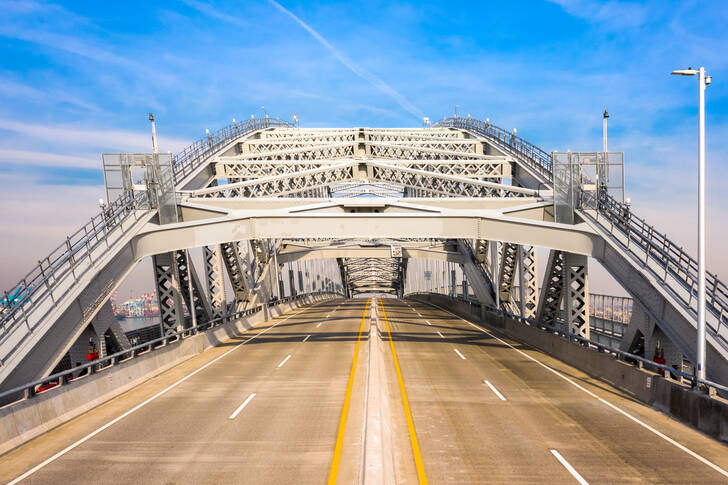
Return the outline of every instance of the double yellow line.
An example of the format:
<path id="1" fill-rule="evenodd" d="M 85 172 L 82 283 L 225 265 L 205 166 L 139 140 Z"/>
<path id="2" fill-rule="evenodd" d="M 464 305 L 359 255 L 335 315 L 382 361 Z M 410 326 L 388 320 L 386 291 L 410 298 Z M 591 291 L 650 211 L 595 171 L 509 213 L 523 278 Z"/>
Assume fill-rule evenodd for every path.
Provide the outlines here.
<path id="1" fill-rule="evenodd" d="M 366 316 L 367 308 L 371 299 L 367 299 L 363 313 L 355 348 L 353 361 L 347 386 L 344 403 L 338 429 L 334 455 L 328 479 L 328 485 L 334 485 L 336 482 L 343 445 L 344 436 L 355 376 L 362 333 Z"/>
<path id="2" fill-rule="evenodd" d="M 338 430 L 333 459 L 327 484 L 332 485 L 336 483 L 343 445 L 343 441 L 351 398 L 363 328 L 366 316 L 366 311 L 370 301 L 369 298 L 365 305 L 359 330 L 354 356 Z M 409 404 L 396 351 L 393 342 L 391 330 L 382 299 L 380 297 L 380 303 L 388 334 L 397 376 L 409 433 L 419 483 L 425 485 L 427 481 L 426 477 Z"/>
<path id="3" fill-rule="evenodd" d="M 427 481 L 421 456 L 420 450 L 417 439 L 412 416 L 407 396 L 397 355 L 393 341 L 392 334 L 383 301 L 380 297 L 380 303 L 386 326 L 389 337 L 389 341 L 392 353 L 397 376 L 405 414 L 413 453 L 419 482 L 421 484 L 427 484 Z"/>

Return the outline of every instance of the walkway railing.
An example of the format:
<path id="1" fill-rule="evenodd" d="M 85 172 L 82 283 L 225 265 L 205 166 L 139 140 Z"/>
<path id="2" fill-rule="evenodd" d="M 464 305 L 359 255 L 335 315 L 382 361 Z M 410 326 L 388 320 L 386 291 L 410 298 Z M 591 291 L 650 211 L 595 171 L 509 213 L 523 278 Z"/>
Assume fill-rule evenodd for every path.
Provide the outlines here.
<path id="1" fill-rule="evenodd" d="M 199 164 L 232 140 L 238 138 L 254 131 L 271 127 L 287 127 L 291 126 L 288 122 L 275 118 L 269 118 L 265 118 L 248 120 L 241 122 L 237 122 L 233 124 L 222 128 L 214 133 L 210 134 L 205 138 L 199 140 L 188 146 L 181 152 L 175 155 L 173 159 L 173 168 L 175 183 L 179 182 L 197 168 Z"/>
<path id="2" fill-rule="evenodd" d="M 0 402 L 2 406 L 25 399 L 31 398 L 37 394 L 47 392 L 92 374 L 109 369 L 118 364 L 125 362 L 174 343 L 178 343 L 201 332 L 259 312 L 266 306 L 272 306 L 309 297 L 322 295 L 343 296 L 339 293 L 325 292 L 321 291 L 282 298 L 241 311 L 232 313 L 176 332 L 129 348 L 88 363 L 68 369 L 5 391 L 0 393 Z M 10 402 L 4 402 L 6 398 L 14 399 Z M 21 394 L 16 400 L 12 397 Z"/>
<path id="3" fill-rule="evenodd" d="M 72 234 L 66 237 L 65 241 L 44 258 L 12 288 L 10 292 L 6 291 L 0 299 L 2 303 L 2 314 L 0 314 L 0 343 L 16 324 L 25 321 L 30 331 L 34 325 L 28 322 L 25 309 L 30 305 L 40 305 L 50 298 L 50 309 L 61 296 L 53 293 L 54 287 L 70 275 L 76 280 L 83 274 L 82 266 L 89 262 L 93 263 L 92 254 L 101 246 L 111 247 L 121 236 L 115 228 L 130 225 L 142 218 L 149 210 L 148 199 L 142 194 L 124 194 Z M 0 357 L 0 365 L 5 355 Z"/>
<path id="4" fill-rule="evenodd" d="M 50 306 L 54 306 L 58 295 L 53 295 L 54 286 L 71 274 L 77 279 L 76 271 L 79 262 L 90 259 L 92 252 L 101 244 L 112 245 L 108 238 L 113 228 L 132 220 L 136 221 L 145 216 L 151 208 L 144 191 L 134 194 L 123 194 L 116 200 L 112 201 L 98 214 L 82 227 L 67 237 L 63 243 L 38 262 L 36 266 L 8 291 L 0 295 L 0 343 L 7 336 L 10 329 L 21 322 L 26 322 L 30 331 L 35 324 L 28 322 L 26 309 L 31 305 L 39 304 L 50 298 L 52 302 Z M 240 122 L 223 128 L 201 140 L 195 142 L 173 157 L 173 171 L 176 184 L 193 171 L 211 155 L 234 139 L 264 128 L 291 126 L 285 121 L 269 118 L 262 118 Z M 1 366 L 6 355 L 0 355 Z"/>
<path id="5" fill-rule="evenodd" d="M 622 248 L 626 250 L 648 270 L 655 278 L 668 286 L 673 294 L 697 319 L 697 261 L 680 246 L 631 211 L 629 206 L 616 200 L 605 192 L 599 191 L 599 203 L 586 205 L 597 206 L 596 210 L 579 210 L 580 214 L 603 227 Z M 452 127 L 472 131 L 493 141 L 506 150 L 521 155 L 524 162 L 543 176 L 553 185 L 553 167 L 552 156 L 529 142 L 491 123 L 469 118 L 446 118 L 436 123 L 435 126 Z M 706 279 L 707 311 L 715 318 L 708 326 L 724 346 L 728 349 L 728 288 L 715 274 L 708 271 Z M 579 199 L 590 195 L 580 190 Z"/>
<path id="6" fill-rule="evenodd" d="M 695 258 L 685 252 L 684 248 L 675 243 L 644 220 L 632 213 L 628 205 L 621 203 L 605 193 L 601 193 L 598 211 L 582 211 L 584 215 L 604 228 L 620 246 L 639 258 L 638 262 L 657 279 L 672 289 L 673 296 L 679 299 L 697 319 L 697 290 L 698 264 Z M 728 325 L 728 287 L 714 273 L 706 271 L 706 308 L 715 320 L 707 319 L 707 324 L 717 335 L 721 328 Z M 728 335 L 720 334 L 720 338 L 728 348 Z M 670 283 L 674 282 L 680 286 L 676 290 Z"/>
<path id="7" fill-rule="evenodd" d="M 450 127 L 474 131 L 480 135 L 504 145 L 508 150 L 513 151 L 525 157 L 524 161 L 527 165 L 538 173 L 546 180 L 550 182 L 552 179 L 552 156 L 538 147 L 518 136 L 510 132 L 487 121 L 482 121 L 471 118 L 446 118 L 437 122 L 432 126 L 441 127 Z"/>

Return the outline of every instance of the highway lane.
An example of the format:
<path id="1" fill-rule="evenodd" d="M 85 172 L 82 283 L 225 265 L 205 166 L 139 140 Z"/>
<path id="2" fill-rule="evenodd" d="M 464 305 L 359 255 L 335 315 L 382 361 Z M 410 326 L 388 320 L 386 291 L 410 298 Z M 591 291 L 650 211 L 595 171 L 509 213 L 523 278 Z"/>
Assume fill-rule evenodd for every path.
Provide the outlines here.
<path id="1" fill-rule="evenodd" d="M 728 466 L 728 448 L 648 407 L 636 402 L 623 393 L 552 358 L 506 339 L 502 342 L 450 314 L 420 303 L 385 299 L 384 303 L 401 365 L 427 478 L 432 483 L 579 483 L 575 474 L 588 483 L 725 483 L 728 479 L 672 444 L 636 423 L 527 357 L 533 358 L 562 373 L 587 390 L 617 406 L 726 470 Z M 526 353 L 521 354 L 505 341 Z"/>
<path id="2" fill-rule="evenodd" d="M 169 372 L 179 379 L 180 371 L 188 373 L 246 340 L 253 339 L 159 397 L 27 477 L 24 483 L 323 483 L 329 474 L 340 417 L 366 300 L 326 302 L 290 313 L 189 361 Z M 134 390 L 0 458 L 0 481 L 4 483 L 31 468 L 72 442 L 91 432 L 121 409 L 129 409 L 171 383 L 167 375 L 141 386 L 152 388 Z M 348 445 L 342 452 L 342 477 L 350 476 L 360 462 L 359 454 Z M 361 422 L 361 385 L 358 384 L 351 418 Z M 351 426 L 346 435 L 353 443 L 361 439 L 359 427 Z"/>
<path id="3" fill-rule="evenodd" d="M 196 373 L 116 423 L 34 472 L 23 483 L 323 483 L 335 473 L 338 483 L 358 483 L 362 472 L 363 433 L 381 440 L 378 461 L 392 463 L 392 483 L 454 483 L 578 483 L 676 483 L 726 483 L 727 479 L 690 455 L 601 402 L 602 398 L 723 468 L 728 469 L 727 447 L 633 400 L 629 396 L 550 357 L 506 339 L 501 340 L 444 311 L 412 301 L 385 299 L 386 323 L 379 299 L 372 357 L 368 352 L 369 312 L 363 299 L 329 301 L 292 312 L 196 357 L 0 458 L 0 483 L 8 482 L 192 373 Z M 382 436 L 364 428 L 366 389 L 384 386 L 379 400 Z M 383 379 L 370 382 L 367 377 L 371 359 L 380 359 Z M 543 367 L 541 363 L 563 374 L 584 390 Z M 361 347 L 352 365 L 361 328 Z M 348 401 L 346 419 L 340 419 Z"/>

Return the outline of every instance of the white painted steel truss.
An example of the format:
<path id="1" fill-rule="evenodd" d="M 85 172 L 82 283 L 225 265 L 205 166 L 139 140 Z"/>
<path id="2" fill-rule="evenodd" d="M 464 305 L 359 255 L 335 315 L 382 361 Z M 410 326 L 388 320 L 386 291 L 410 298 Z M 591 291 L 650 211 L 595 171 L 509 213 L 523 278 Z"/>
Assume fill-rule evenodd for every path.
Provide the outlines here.
<path id="1" fill-rule="evenodd" d="M 458 266 L 477 298 L 545 324 L 565 326 L 582 336 L 589 336 L 587 255 L 599 259 L 662 322 L 679 322 L 664 327 L 689 352 L 678 326 L 691 321 L 692 290 L 629 287 L 635 276 L 657 265 L 648 235 L 635 240 L 634 219 L 624 218 L 622 208 L 576 212 L 576 225 L 553 223 L 554 210 L 549 156 L 518 137 L 482 121 L 451 119 L 429 129 L 298 129 L 279 122 L 234 126 L 198 143 L 174 164 L 176 199 L 180 222 L 159 225 L 153 215 L 160 208 L 132 191 L 104 231 L 115 236 L 114 243 L 86 259 L 74 257 L 77 251 L 69 240 L 70 259 L 64 261 L 74 275 L 90 271 L 96 276 L 91 285 L 64 279 L 65 288 L 37 285 L 34 302 L 47 292 L 53 305 L 30 305 L 4 319 L 0 337 L 0 382 L 7 377 L 48 375 L 53 363 L 39 366 L 14 355 L 55 351 L 39 343 L 53 325 L 65 325 L 68 334 L 55 350 L 63 353 L 137 261 L 152 255 L 165 335 L 190 323 L 183 318 L 183 301 L 199 322 L 284 294 L 272 283 L 282 265 L 337 260 L 342 282 L 350 296 L 374 291 L 402 295 L 406 261 L 421 258 Z M 540 292 L 535 247 L 552 249 Z M 199 279 L 186 249 L 203 247 L 205 283 Z M 677 309 L 673 314 L 661 315 L 652 299 Z M 665 271 L 665 284 L 680 278 L 680 271 Z M 641 250 L 643 270 L 630 262 Z M 712 330 L 720 333 L 724 319 L 722 312 Z M 82 307 L 81 317 L 67 309 Z M 225 288 L 232 288 L 232 301 L 228 301 Z M 676 303 L 674 293 L 688 302 Z M 332 287 L 329 272 L 326 285 Z"/>

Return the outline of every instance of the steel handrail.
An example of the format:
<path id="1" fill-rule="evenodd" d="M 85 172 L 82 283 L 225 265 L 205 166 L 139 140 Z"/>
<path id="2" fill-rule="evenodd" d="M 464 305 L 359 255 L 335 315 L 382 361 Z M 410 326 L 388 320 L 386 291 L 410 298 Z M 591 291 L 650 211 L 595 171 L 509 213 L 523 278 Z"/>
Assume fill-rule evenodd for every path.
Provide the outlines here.
<path id="1" fill-rule="evenodd" d="M 0 341 L 20 321 L 26 320 L 25 304 L 36 304 L 35 299 L 41 290 L 45 290 L 44 294 L 53 298 L 52 292 L 54 284 L 69 273 L 74 271 L 77 263 L 87 258 L 99 243 L 106 241 L 108 234 L 113 227 L 125 222 L 128 216 L 141 209 L 147 211 L 152 209 L 143 192 L 134 194 L 124 193 L 106 206 L 86 224 L 65 239 L 63 243 L 42 259 L 17 283 L 0 297 L 2 308 L 0 315 Z M 280 119 L 264 118 L 249 120 L 224 127 L 212 134 L 191 144 L 172 158 L 173 172 L 175 183 L 180 181 L 198 167 L 200 163 L 235 138 L 269 127 L 289 127 L 289 123 Z M 0 356 L 0 362 L 5 356 Z"/>
<path id="2" fill-rule="evenodd" d="M 544 178 L 547 182 L 551 182 L 553 165 L 552 156 L 540 148 L 517 135 L 487 121 L 483 121 L 472 118 L 445 118 L 432 125 L 436 127 L 450 127 L 475 131 L 477 133 L 487 138 L 495 140 L 503 144 L 510 150 L 512 150 L 525 157 L 525 161 L 528 166 L 533 169 Z"/>
<path id="3" fill-rule="evenodd" d="M 265 305 L 261 304 L 251 308 L 231 313 L 197 325 L 136 345 L 124 350 L 78 366 L 20 385 L 0 393 L 0 401 L 5 397 L 14 395 L 22 392 L 25 396 L 19 400 L 32 397 L 36 394 L 36 387 L 44 384 L 57 383 L 50 390 L 61 386 L 69 382 L 67 378 L 73 374 L 89 369 L 89 373 L 95 373 L 108 368 L 116 364 L 143 355 L 139 351 L 146 350 L 151 351 L 182 340 L 206 330 L 225 324 L 232 320 L 260 312 Z M 329 295 L 344 296 L 340 293 L 328 291 L 319 291 L 277 299 L 273 304 L 279 304 L 319 295 Z M 5 403 L 4 406 L 11 403 Z"/>
<path id="4" fill-rule="evenodd" d="M 628 205 L 618 201 L 605 192 L 600 190 L 596 218 L 592 218 L 611 233 L 615 228 L 621 231 L 631 241 L 635 243 L 647 254 L 647 258 L 659 259 L 663 265 L 664 271 L 661 276 L 645 263 L 645 267 L 660 280 L 665 281 L 668 275 L 678 282 L 690 296 L 687 300 L 675 291 L 674 295 L 692 311 L 693 301 L 697 299 L 697 260 L 686 253 L 683 247 L 673 242 L 665 235 L 634 214 Z M 552 156 L 531 143 L 512 133 L 489 122 L 470 118 L 446 118 L 438 122 L 433 126 L 451 127 L 473 131 L 481 135 L 504 144 L 506 148 L 524 156 L 527 165 L 547 177 L 553 188 L 553 161 Z M 706 271 L 706 308 L 718 319 L 718 327 L 712 330 L 717 333 L 722 324 L 728 324 L 728 286 L 719 279 L 716 274 Z M 599 221 L 599 215 L 605 216 L 609 222 L 609 227 Z M 628 244 L 624 247 L 633 255 L 637 255 Z M 728 345 L 728 339 L 720 335 L 720 339 Z M 580 190 L 579 197 L 580 201 L 584 192 Z M 582 212 L 591 218 L 587 211 Z"/>
<path id="5" fill-rule="evenodd" d="M 612 233 L 617 230 L 628 239 L 626 245 L 617 239 L 625 249 L 630 249 L 630 243 L 640 248 L 645 254 L 645 267 L 659 279 L 665 281 L 668 276 L 679 283 L 690 296 L 686 299 L 683 295 L 675 294 L 686 306 L 692 309 L 692 303 L 697 301 L 698 262 L 681 247 L 632 212 L 629 205 L 621 203 L 602 191 L 599 200 L 598 210 L 595 218 L 585 211 L 586 215 Z M 717 332 L 722 324 L 728 324 L 728 287 L 714 273 L 706 271 L 706 308 L 718 319 L 718 327 L 711 330 Z M 662 275 L 647 264 L 650 258 L 660 262 Z M 608 225 L 599 221 L 600 215 L 607 220 Z"/>

